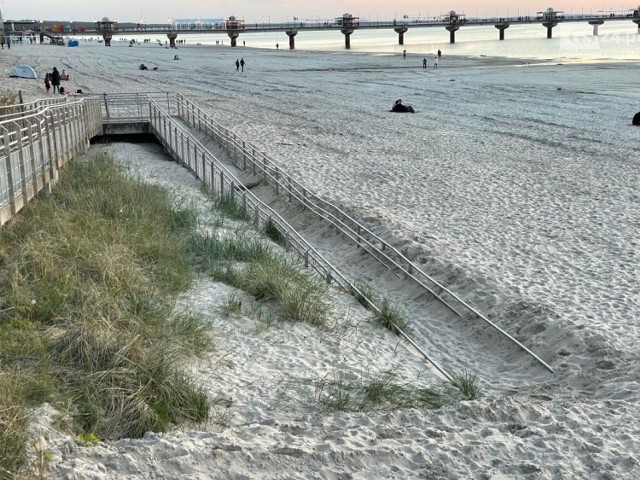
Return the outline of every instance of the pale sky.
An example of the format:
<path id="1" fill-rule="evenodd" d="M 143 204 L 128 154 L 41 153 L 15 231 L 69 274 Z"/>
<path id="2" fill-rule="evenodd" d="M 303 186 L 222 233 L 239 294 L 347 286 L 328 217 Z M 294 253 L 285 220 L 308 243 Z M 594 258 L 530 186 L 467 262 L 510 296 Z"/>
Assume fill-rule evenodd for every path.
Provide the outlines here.
<path id="1" fill-rule="evenodd" d="M 635 0 L 635 4 L 621 2 L 615 3 L 611 0 L 532 0 L 527 2 L 499 0 L 439 0 L 433 1 L 399 0 L 395 1 L 383 0 L 336 0 L 320 1 L 298 0 L 229 0 L 225 2 L 215 2 L 208 0 L 48 0 L 0 0 L 0 9 L 5 20 L 35 19 L 68 21 L 75 20 L 92 21 L 105 16 L 123 22 L 137 22 L 143 19 L 150 23 L 165 23 L 168 19 L 197 18 L 225 18 L 232 15 L 250 22 L 280 22 L 291 21 L 294 16 L 301 20 L 328 20 L 347 12 L 366 20 L 390 20 L 394 18 L 425 16 L 435 16 L 453 9 L 470 17 L 478 16 L 511 16 L 532 14 L 550 7 L 570 13 L 585 13 L 636 8 L 640 0 Z"/>

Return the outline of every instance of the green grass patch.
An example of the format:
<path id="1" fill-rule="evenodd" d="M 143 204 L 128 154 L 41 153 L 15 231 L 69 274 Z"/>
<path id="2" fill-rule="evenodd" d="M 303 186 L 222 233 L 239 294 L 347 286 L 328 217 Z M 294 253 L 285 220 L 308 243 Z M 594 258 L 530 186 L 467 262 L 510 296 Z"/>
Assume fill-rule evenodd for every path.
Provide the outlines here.
<path id="1" fill-rule="evenodd" d="M 385 372 L 375 375 L 363 375 L 357 378 L 349 378 L 342 372 L 333 372 L 313 382 L 315 396 L 314 400 L 323 412 L 343 411 L 356 412 L 364 412 L 382 410 L 395 410 L 407 408 L 428 409 L 437 409 L 447 405 L 452 405 L 461 401 L 480 398 L 481 392 L 478 380 L 469 374 L 454 374 L 453 382 L 439 382 L 429 387 L 418 388 L 399 378 L 392 372 Z M 473 384 L 473 396 L 460 387 L 459 378 L 464 378 L 465 382 Z"/>
<path id="2" fill-rule="evenodd" d="M 279 229 L 273 220 L 270 218 L 266 223 L 263 228 L 263 233 L 270 239 L 279 245 L 285 247 L 286 245 L 286 237 L 284 233 Z"/>
<path id="3" fill-rule="evenodd" d="M 233 196 L 229 193 L 225 193 L 221 195 L 212 195 L 214 202 L 215 209 L 221 212 L 229 218 L 237 220 L 248 221 L 252 218 L 244 205 L 236 201 L 236 196 Z"/>
<path id="4" fill-rule="evenodd" d="M 210 347 L 203 322 L 196 317 L 174 314 L 175 297 L 191 285 L 192 268 L 186 247 L 199 220 L 194 209 L 176 205 L 165 190 L 126 175 L 109 157 L 98 155 L 86 161 L 73 161 L 65 168 L 53 193 L 37 198 L 0 230 L 0 357 L 3 369 L 0 384 L 4 393 L 0 398 L 0 471 L 15 474 L 23 464 L 24 410 L 34 403 L 48 401 L 73 411 L 76 434 L 93 434 L 102 439 L 142 436 L 147 430 L 162 431 L 182 421 L 203 421 L 208 418 L 210 403 L 203 389 L 192 381 L 183 368 L 193 355 L 200 355 Z"/>
<path id="5" fill-rule="evenodd" d="M 391 303 L 390 299 L 378 297 L 370 283 L 364 282 L 356 282 L 352 288 L 352 293 L 358 302 L 366 308 L 373 311 L 374 318 L 377 323 L 397 334 L 402 330 L 405 334 L 410 335 L 413 331 L 411 326 L 404 313 L 398 305 Z"/>
<path id="6" fill-rule="evenodd" d="M 285 256 L 277 253 L 266 240 L 241 229 L 235 231 L 215 232 L 211 235 L 193 234 L 187 243 L 187 249 L 193 262 L 209 273 L 216 280 L 247 292 L 261 302 L 271 302 L 279 306 L 284 317 L 292 321 L 305 322 L 315 326 L 324 326 L 332 311 L 326 284 L 316 276 L 303 270 L 296 262 Z"/>

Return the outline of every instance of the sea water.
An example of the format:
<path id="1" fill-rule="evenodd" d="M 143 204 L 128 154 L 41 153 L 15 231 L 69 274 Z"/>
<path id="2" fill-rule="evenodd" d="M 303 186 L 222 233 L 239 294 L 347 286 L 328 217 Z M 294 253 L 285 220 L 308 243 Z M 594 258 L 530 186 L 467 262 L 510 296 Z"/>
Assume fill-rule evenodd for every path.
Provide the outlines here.
<path id="1" fill-rule="evenodd" d="M 606 22 L 599 27 L 599 36 L 593 36 L 593 27 L 586 22 L 561 23 L 553 29 L 553 39 L 546 39 L 547 29 L 540 24 L 513 24 L 505 32 L 505 40 L 500 42 L 498 30 L 491 24 L 480 26 L 462 26 L 456 33 L 456 44 L 449 43 L 449 32 L 443 27 L 410 27 L 404 38 L 404 45 L 398 45 L 398 35 L 391 29 L 357 29 L 351 36 L 351 52 L 371 52 L 385 54 L 400 54 L 405 50 L 408 55 L 431 55 L 440 50 L 447 55 L 482 56 L 577 61 L 640 61 L 640 37 L 637 26 L 629 19 Z M 309 31 L 300 28 L 295 38 L 295 50 L 345 52 L 345 39 L 339 30 Z M 237 47 L 243 47 L 275 49 L 277 44 L 280 50 L 289 50 L 289 38 L 283 31 L 263 32 L 242 32 L 237 40 Z M 226 33 L 192 34 L 178 32 L 178 39 L 189 45 L 209 45 L 230 46 L 230 40 Z M 161 34 L 137 34 L 126 37 L 138 41 L 145 39 L 165 44 L 167 37 Z"/>

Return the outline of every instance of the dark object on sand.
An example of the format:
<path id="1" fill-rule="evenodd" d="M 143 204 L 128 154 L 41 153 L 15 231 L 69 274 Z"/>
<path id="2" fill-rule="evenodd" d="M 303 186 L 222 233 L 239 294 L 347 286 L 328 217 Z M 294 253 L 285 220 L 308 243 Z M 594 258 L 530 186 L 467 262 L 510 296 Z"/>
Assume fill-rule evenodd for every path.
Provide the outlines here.
<path id="1" fill-rule="evenodd" d="M 142 70 L 148 70 L 148 67 L 144 64 L 140 64 L 139 69 Z"/>
<path id="2" fill-rule="evenodd" d="M 632 120 L 632 125 L 639 126 L 640 126 L 640 112 L 639 112 L 635 114 Z"/>
<path id="3" fill-rule="evenodd" d="M 411 106 L 402 104 L 402 99 L 397 99 L 399 100 L 396 100 L 391 110 L 392 112 L 401 113 L 415 113 L 415 109 Z"/>

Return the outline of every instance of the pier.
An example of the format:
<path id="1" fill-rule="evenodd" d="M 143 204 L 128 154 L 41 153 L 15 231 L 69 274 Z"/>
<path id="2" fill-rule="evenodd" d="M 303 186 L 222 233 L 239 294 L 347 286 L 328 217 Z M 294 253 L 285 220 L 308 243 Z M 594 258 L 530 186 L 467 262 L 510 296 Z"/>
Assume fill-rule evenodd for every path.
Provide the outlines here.
<path id="1" fill-rule="evenodd" d="M 593 35 L 597 36 L 601 25 L 611 21 L 630 21 L 638 25 L 638 33 L 640 34 L 640 7 L 621 13 L 575 14 L 567 15 L 563 12 L 550 8 L 533 16 L 470 18 L 453 10 L 432 20 L 413 20 L 369 21 L 347 14 L 330 21 L 296 21 L 281 23 L 247 23 L 232 16 L 218 23 L 188 23 L 150 24 L 118 23 L 107 18 L 94 22 L 75 22 L 75 27 L 64 31 L 52 30 L 52 22 L 40 21 L 5 21 L 4 26 L 6 35 L 19 35 L 25 30 L 37 31 L 42 43 L 45 37 L 56 38 L 63 34 L 68 35 L 102 35 L 105 46 L 110 46 L 114 34 L 123 35 L 156 34 L 166 35 L 171 47 L 175 47 L 179 35 L 222 33 L 229 37 L 231 46 L 235 47 L 240 36 L 246 34 L 265 32 L 283 32 L 288 38 L 289 49 L 295 49 L 295 38 L 298 33 L 309 31 L 324 31 L 335 30 L 343 34 L 345 49 L 350 49 L 352 35 L 359 30 L 376 29 L 380 30 L 387 29 L 392 30 L 398 35 L 398 45 L 404 45 L 406 35 L 414 28 L 441 28 L 449 32 L 449 43 L 455 43 L 457 33 L 466 27 L 477 26 L 493 26 L 498 30 L 499 40 L 505 40 L 506 36 L 505 32 L 511 25 L 526 24 L 539 24 L 545 28 L 547 39 L 553 38 L 553 29 L 561 23 L 585 22 L 593 27 Z"/>

